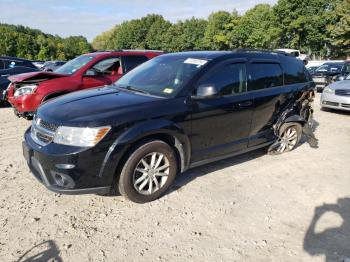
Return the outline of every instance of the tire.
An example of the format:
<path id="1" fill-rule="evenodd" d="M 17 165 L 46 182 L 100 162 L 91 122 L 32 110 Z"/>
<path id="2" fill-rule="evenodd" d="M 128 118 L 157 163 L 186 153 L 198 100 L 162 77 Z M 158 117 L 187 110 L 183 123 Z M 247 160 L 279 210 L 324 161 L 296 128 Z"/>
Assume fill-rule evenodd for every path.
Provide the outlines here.
<path id="1" fill-rule="evenodd" d="M 302 133 L 302 128 L 301 124 L 293 122 L 289 123 L 286 123 L 282 125 L 279 131 L 279 144 L 269 153 L 273 155 L 277 154 L 280 154 L 291 151 L 296 148 L 300 141 Z"/>
<path id="2" fill-rule="evenodd" d="M 176 156 L 174 150 L 165 142 L 158 140 L 152 140 L 143 143 L 135 149 L 132 152 L 125 163 L 120 174 L 118 186 L 120 194 L 136 203 L 144 203 L 153 201 L 163 196 L 173 182 L 176 176 L 178 170 Z"/>

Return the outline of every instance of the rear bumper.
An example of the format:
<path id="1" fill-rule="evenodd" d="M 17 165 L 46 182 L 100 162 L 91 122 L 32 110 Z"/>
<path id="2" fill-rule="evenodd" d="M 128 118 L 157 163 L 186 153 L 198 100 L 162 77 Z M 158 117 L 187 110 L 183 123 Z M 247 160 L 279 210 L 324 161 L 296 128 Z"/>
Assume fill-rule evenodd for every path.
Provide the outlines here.
<path id="1" fill-rule="evenodd" d="M 335 94 L 322 93 L 320 101 L 321 106 L 326 108 L 335 109 L 339 110 L 350 111 L 350 97 L 344 96 L 335 95 Z"/>

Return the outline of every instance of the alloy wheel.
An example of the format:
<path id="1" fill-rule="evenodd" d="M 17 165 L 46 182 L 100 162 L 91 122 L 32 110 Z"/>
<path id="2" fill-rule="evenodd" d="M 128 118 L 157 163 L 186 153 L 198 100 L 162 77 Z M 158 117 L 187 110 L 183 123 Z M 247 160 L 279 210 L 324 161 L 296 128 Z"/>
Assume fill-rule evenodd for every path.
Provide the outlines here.
<path id="1" fill-rule="evenodd" d="M 296 145 L 298 140 L 298 133 L 297 129 L 293 126 L 290 126 L 284 131 L 280 139 L 280 144 L 277 149 L 278 154 L 279 153 L 282 153 L 287 151 L 291 151 Z"/>
<path id="2" fill-rule="evenodd" d="M 154 193 L 163 187 L 168 179 L 170 168 L 169 160 L 163 153 L 157 152 L 152 152 L 143 157 L 138 163 L 134 171 L 133 178 L 133 185 L 137 192 L 143 195 L 150 195 Z"/>

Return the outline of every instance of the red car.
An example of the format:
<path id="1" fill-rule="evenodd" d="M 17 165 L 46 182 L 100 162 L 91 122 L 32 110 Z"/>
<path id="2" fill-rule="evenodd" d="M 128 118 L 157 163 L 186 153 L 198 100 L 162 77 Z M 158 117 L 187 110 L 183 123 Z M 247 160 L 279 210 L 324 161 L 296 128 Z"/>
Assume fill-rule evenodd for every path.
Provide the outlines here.
<path id="1" fill-rule="evenodd" d="M 11 104 L 17 116 L 31 119 L 35 111 L 42 103 L 46 101 L 68 93 L 89 88 L 109 85 L 113 83 L 126 73 L 142 63 L 154 57 L 163 54 L 159 51 L 133 51 L 108 51 L 96 52 L 82 55 L 70 61 L 58 69 L 54 72 L 35 72 L 22 74 L 9 77 L 11 83 L 6 91 L 5 95 L 7 99 Z"/>

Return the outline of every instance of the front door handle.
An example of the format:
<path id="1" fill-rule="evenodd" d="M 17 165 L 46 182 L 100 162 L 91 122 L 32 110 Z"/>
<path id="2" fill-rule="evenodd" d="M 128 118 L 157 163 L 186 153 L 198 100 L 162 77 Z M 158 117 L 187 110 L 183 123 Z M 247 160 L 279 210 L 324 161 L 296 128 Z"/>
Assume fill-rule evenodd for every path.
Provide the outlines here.
<path id="1" fill-rule="evenodd" d="M 253 105 L 253 102 L 251 101 L 244 101 L 246 102 L 242 102 L 238 103 L 238 107 L 240 108 L 244 108 L 249 107 Z"/>

